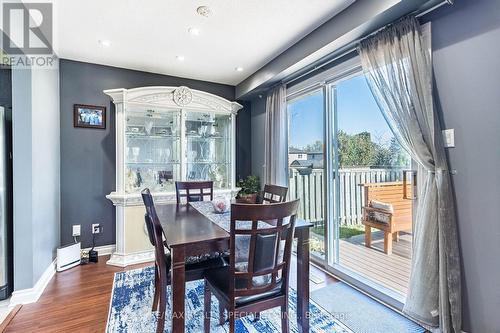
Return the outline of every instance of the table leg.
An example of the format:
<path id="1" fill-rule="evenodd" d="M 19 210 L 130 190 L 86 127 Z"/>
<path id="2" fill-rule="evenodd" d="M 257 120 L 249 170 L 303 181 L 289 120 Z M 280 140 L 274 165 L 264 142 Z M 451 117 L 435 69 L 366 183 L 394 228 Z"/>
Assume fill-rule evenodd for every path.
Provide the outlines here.
<path id="1" fill-rule="evenodd" d="M 172 266 L 171 273 L 172 307 L 172 332 L 179 333 L 183 333 L 185 329 L 185 249 L 182 247 L 171 247 Z"/>
<path id="2" fill-rule="evenodd" d="M 310 295 L 309 280 L 309 266 L 310 260 L 309 255 L 309 227 L 296 231 L 298 240 L 297 245 L 297 321 L 299 332 L 305 333 L 309 333 L 309 299 Z"/>

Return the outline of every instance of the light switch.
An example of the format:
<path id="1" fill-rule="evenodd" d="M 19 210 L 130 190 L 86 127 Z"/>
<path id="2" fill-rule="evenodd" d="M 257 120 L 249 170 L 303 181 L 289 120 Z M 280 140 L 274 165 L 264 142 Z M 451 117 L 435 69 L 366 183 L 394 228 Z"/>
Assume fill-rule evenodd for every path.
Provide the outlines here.
<path id="1" fill-rule="evenodd" d="M 444 147 L 447 148 L 453 148 L 455 147 L 454 138 L 454 129 L 444 129 L 446 130 L 442 130 L 443 139 Z"/>

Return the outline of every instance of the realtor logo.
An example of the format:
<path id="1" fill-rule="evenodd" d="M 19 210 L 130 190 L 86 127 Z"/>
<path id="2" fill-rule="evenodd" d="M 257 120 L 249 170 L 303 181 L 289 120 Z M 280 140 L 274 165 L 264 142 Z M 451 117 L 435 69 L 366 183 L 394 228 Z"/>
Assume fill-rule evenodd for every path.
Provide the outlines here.
<path id="1" fill-rule="evenodd" d="M 52 3 L 3 3 L 3 31 L 4 33 L 2 46 L 4 52 L 10 55 L 33 55 L 52 54 L 53 50 L 52 46 L 53 20 Z"/>

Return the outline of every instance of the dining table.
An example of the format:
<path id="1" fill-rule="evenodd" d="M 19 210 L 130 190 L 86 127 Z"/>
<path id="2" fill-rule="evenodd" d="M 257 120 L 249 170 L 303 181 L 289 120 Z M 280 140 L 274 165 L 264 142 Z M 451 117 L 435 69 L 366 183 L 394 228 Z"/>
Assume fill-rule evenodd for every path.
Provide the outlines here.
<path id="1" fill-rule="evenodd" d="M 218 214 L 213 211 L 212 203 L 208 201 L 203 203 L 179 204 L 156 204 L 156 210 L 165 235 L 165 244 L 171 253 L 172 325 L 172 332 L 181 333 L 185 331 L 185 286 L 186 282 L 185 269 L 185 262 L 187 257 L 205 255 L 209 253 L 229 251 L 230 233 L 229 235 L 230 213 Z M 312 224 L 297 218 L 294 235 L 297 240 L 296 251 L 297 274 L 296 278 L 297 306 L 297 323 L 299 332 L 309 332 L 309 265 L 310 261 L 309 244 L 309 235 Z"/>

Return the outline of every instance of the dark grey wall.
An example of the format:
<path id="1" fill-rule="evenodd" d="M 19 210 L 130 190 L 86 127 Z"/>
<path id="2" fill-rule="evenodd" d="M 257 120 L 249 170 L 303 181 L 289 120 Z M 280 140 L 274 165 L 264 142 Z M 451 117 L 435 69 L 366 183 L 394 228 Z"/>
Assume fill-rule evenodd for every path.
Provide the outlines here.
<path id="1" fill-rule="evenodd" d="M 244 178 L 251 174 L 251 163 L 252 159 L 251 144 L 251 103 L 247 101 L 239 101 L 243 108 L 238 113 L 236 120 L 236 180 Z"/>
<path id="2" fill-rule="evenodd" d="M 251 101 L 251 128 L 252 144 L 251 142 L 252 156 L 251 171 L 253 175 L 256 175 L 263 179 L 263 169 L 265 152 L 264 154 L 265 140 L 265 127 L 266 99 L 267 95 L 263 94 L 253 98 Z"/>
<path id="3" fill-rule="evenodd" d="M 166 85 L 174 86 L 183 85 L 215 94 L 234 101 L 234 87 L 226 85 L 162 75 L 67 60 L 61 60 L 60 66 L 61 150 L 61 244 L 72 243 L 72 224 L 81 224 L 82 242 L 83 247 L 91 246 L 91 223 L 100 223 L 105 228 L 96 241 L 97 245 L 115 244 L 115 215 L 113 206 L 104 196 L 115 189 L 115 127 L 114 108 L 109 97 L 101 92 L 106 89 Z M 73 128 L 73 104 L 103 105 L 107 107 L 107 128 L 103 130 Z M 244 174 L 249 170 L 250 156 L 249 128 L 244 128 L 251 110 L 241 110 L 238 119 L 238 173 Z"/>
<path id="4" fill-rule="evenodd" d="M 500 0 L 461 0 L 451 7 L 446 6 L 425 19 L 432 21 L 433 59 L 439 109 L 445 128 L 454 128 L 456 148 L 448 149 L 449 161 L 452 169 L 456 169 L 458 173 L 453 178 L 457 207 L 463 270 L 464 295 L 463 299 L 464 331 L 471 333 L 485 333 L 500 332 L 500 216 L 498 208 L 500 200 L 500 179 L 498 172 L 500 163 Z"/>

